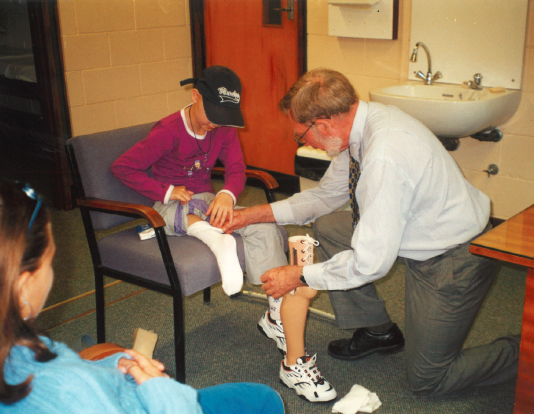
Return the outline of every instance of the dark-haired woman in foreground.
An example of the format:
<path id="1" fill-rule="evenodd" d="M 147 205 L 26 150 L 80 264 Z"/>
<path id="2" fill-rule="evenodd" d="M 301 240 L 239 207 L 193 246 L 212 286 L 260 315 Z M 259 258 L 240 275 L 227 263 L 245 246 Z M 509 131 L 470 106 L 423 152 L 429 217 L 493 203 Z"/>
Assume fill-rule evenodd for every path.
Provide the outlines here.
<path id="1" fill-rule="evenodd" d="M 53 282 L 52 264 L 55 248 L 49 216 L 39 196 L 27 185 L 0 181 L 0 413 L 49 413 L 155 413 L 234 414 L 241 413 L 276 414 L 284 412 L 282 401 L 277 393 L 266 385 L 246 383 L 226 384 L 198 390 L 170 379 L 164 372 L 164 365 L 131 350 L 116 354 L 98 361 L 85 361 L 65 345 L 51 340 L 38 334 L 33 322 L 43 307 Z"/>

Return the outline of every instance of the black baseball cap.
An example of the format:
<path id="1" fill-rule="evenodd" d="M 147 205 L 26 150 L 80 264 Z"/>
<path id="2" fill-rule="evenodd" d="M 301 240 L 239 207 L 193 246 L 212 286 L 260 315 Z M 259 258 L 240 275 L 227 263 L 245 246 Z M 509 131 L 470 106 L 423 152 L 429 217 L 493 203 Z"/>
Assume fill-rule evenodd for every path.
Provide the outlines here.
<path id="1" fill-rule="evenodd" d="M 193 83 L 195 87 L 203 97 L 203 104 L 206 115 L 209 121 L 214 124 L 223 126 L 244 127 L 244 119 L 240 109 L 241 87 L 241 83 L 238 76 L 229 68 L 222 66 L 211 66 L 203 71 L 200 78 L 192 78 L 186 79 L 180 82 L 180 86 Z"/>

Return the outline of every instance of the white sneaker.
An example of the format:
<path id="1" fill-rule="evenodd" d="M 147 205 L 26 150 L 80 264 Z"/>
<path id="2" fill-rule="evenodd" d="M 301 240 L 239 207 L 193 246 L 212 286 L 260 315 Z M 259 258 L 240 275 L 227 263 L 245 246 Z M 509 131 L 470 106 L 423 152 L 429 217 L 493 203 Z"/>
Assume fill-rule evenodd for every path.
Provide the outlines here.
<path id="1" fill-rule="evenodd" d="M 272 319 L 269 311 L 267 310 L 260 320 L 257 325 L 259 331 L 264 335 L 269 338 L 274 340 L 280 352 L 281 352 L 284 357 L 287 351 L 286 342 L 283 326 L 281 321 Z"/>
<path id="2" fill-rule="evenodd" d="M 285 360 L 282 360 L 279 377 L 282 383 L 288 387 L 295 390 L 297 394 L 310 402 L 325 402 L 334 400 L 337 396 L 337 392 L 328 381 L 326 381 L 316 366 L 316 355 L 311 357 L 307 356 L 298 358 L 296 364 L 289 366 L 285 366 Z"/>

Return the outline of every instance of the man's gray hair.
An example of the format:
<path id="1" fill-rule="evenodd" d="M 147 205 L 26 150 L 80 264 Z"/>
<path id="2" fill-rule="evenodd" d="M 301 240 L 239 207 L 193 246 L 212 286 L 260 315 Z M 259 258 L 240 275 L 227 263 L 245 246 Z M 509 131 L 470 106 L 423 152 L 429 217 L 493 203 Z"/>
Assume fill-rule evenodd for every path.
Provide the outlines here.
<path id="1" fill-rule="evenodd" d="M 297 123 L 306 124 L 317 119 L 328 119 L 333 116 L 348 113 L 353 105 L 358 102 L 358 97 L 353 87 L 348 79 L 342 73 L 333 70 L 320 68 L 309 71 L 301 76 L 289 90 L 279 103 L 279 107 L 284 113 L 288 113 Z"/>

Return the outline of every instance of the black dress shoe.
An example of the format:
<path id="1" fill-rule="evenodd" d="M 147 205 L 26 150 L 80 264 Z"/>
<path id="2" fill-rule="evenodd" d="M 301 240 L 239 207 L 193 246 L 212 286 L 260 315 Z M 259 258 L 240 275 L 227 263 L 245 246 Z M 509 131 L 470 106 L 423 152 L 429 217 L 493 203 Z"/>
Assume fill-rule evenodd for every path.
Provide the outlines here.
<path id="1" fill-rule="evenodd" d="M 328 354 L 335 358 L 343 360 L 353 360 L 375 353 L 381 353 L 386 354 L 398 352 L 404 348 L 405 341 L 402 333 L 395 323 L 390 329 L 383 333 L 377 334 L 372 332 L 366 328 L 360 328 L 355 331 L 352 338 L 341 339 L 330 342 L 328 349 Z"/>

